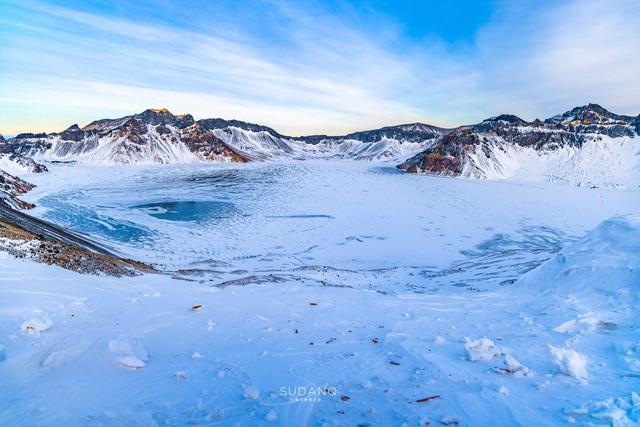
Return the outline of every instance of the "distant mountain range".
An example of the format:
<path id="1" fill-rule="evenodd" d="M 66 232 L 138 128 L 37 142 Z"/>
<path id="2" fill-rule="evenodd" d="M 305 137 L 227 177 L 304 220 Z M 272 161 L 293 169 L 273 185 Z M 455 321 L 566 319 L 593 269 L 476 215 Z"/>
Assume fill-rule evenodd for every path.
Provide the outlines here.
<path id="1" fill-rule="evenodd" d="M 195 121 L 191 115 L 174 115 L 165 109 L 150 109 L 138 114 L 115 119 L 97 120 L 82 128 L 74 125 L 59 133 L 41 134 L 24 133 L 0 144 L 0 153 L 30 158 L 40 161 L 74 161 L 91 164 L 164 163 L 179 163 L 199 161 L 242 162 L 287 157 L 335 157 L 368 160 L 407 157 L 425 148 L 447 131 L 438 127 L 420 124 L 404 125 L 334 137 L 326 136 L 292 137 L 283 135 L 268 127 L 236 120 L 206 119 Z"/>
<path id="2" fill-rule="evenodd" d="M 178 163 L 203 161 L 226 162 L 242 162 L 284 158 L 345 158 L 359 160 L 396 160 L 401 163 L 398 167 L 408 172 L 493 179 L 513 178 L 553 180 L 577 184 L 610 185 L 638 185 L 640 181 L 640 116 L 634 117 L 614 114 L 596 104 L 589 104 L 546 119 L 528 122 L 514 115 L 506 114 L 484 120 L 480 123 L 449 129 L 418 123 L 393 126 L 339 136 L 318 135 L 302 137 L 286 136 L 268 127 L 235 120 L 211 119 L 196 120 L 190 115 L 174 115 L 165 109 L 150 109 L 141 113 L 116 119 L 97 120 L 82 128 L 74 125 L 59 133 L 43 134 L 23 133 L 6 141 L 0 135 L 0 166 L 11 164 L 31 172 L 44 169 L 35 162 L 48 161 L 72 161 L 89 164 Z"/>

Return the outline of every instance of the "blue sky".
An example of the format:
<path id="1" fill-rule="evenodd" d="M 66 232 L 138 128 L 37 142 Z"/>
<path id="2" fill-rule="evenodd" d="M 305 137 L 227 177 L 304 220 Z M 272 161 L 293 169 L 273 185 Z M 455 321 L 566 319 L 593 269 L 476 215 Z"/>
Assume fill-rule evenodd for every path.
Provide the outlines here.
<path id="1" fill-rule="evenodd" d="M 21 131 L 59 131 L 73 123 L 83 125 L 98 118 L 123 116 L 149 108 L 167 107 L 176 114 L 190 112 L 197 118 L 213 117 L 234 118 L 269 125 L 287 134 L 339 133 L 415 121 L 450 126 L 475 122 L 503 112 L 515 113 L 526 119 L 543 118 L 589 102 L 597 102 L 619 113 L 640 114 L 640 2 L 630 0 L 528 1 L 461 0 L 456 2 L 357 0 L 298 1 L 276 0 L 236 1 L 49 1 L 1 0 L 0 9 L 0 133 L 11 135 Z"/>

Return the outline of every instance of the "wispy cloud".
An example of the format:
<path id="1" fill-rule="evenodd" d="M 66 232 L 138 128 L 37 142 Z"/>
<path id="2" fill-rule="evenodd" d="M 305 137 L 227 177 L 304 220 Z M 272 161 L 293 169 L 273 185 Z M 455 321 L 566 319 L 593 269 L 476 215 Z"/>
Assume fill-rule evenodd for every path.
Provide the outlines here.
<path id="1" fill-rule="evenodd" d="M 194 25 L 173 25 L 170 15 L 156 20 L 36 2 L 6 3 L 0 33 L 0 60 L 4 66 L 0 73 L 0 130 L 11 134 L 20 130 L 57 129 L 76 121 L 83 123 L 104 115 L 128 114 L 150 107 L 166 106 L 178 113 L 190 112 L 199 117 L 218 116 L 260 122 L 290 134 L 335 133 L 402 122 L 424 121 L 447 126 L 477 120 L 506 110 L 529 117 L 551 114 L 575 104 L 593 101 L 630 113 L 639 108 L 640 88 L 634 83 L 640 73 L 640 13 L 634 2 L 577 2 L 530 7 L 525 16 L 508 4 L 500 7 L 471 45 L 451 46 L 436 40 L 416 40 L 405 37 L 392 17 L 376 20 L 377 30 L 362 25 L 354 9 L 337 12 L 318 2 L 269 1 L 259 2 L 265 19 L 253 22 L 259 29 L 234 24 L 234 14 L 220 15 L 204 8 L 192 10 Z M 209 14 L 204 24 L 198 13 Z"/>

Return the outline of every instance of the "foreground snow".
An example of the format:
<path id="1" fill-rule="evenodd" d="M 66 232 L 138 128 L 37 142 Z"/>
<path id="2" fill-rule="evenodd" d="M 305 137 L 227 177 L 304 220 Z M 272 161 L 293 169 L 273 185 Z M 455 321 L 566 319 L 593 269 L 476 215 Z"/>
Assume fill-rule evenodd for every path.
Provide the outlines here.
<path id="1" fill-rule="evenodd" d="M 0 375 L 4 378 L 0 398 L 0 425 L 154 425 L 211 424 L 354 425 L 361 423 L 384 425 L 422 425 L 428 420 L 461 425 L 548 425 L 569 422 L 633 425 L 639 421 L 640 349 L 636 311 L 640 278 L 640 217 L 626 217 L 609 220 L 510 287 L 500 287 L 484 293 L 391 296 L 379 292 L 320 286 L 306 282 L 252 285 L 219 289 L 153 275 L 124 279 L 85 276 L 4 256 L 0 260 Z"/>

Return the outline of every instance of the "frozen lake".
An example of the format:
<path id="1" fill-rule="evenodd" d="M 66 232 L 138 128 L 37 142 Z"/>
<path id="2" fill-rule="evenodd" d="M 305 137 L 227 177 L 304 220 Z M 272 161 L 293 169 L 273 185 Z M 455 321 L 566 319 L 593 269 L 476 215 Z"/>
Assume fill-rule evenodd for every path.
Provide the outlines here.
<path id="1" fill-rule="evenodd" d="M 394 292 L 406 289 L 430 293 L 437 286 L 452 284 L 474 289 L 493 283 L 507 284 L 557 251 L 561 245 L 599 224 L 605 218 L 640 211 L 640 201 L 636 193 L 550 184 L 478 181 L 404 174 L 390 164 L 347 161 L 300 161 L 286 163 L 222 164 L 162 166 L 97 167 L 53 165 L 51 174 L 30 177 L 39 187 L 28 196 L 39 205 L 34 214 L 74 230 L 90 234 L 127 255 L 158 264 L 170 270 L 180 270 L 179 276 L 216 283 L 226 283 L 250 274 L 274 275 L 288 279 L 300 277 L 334 285 L 362 286 Z"/>

